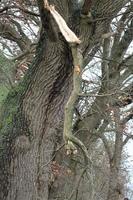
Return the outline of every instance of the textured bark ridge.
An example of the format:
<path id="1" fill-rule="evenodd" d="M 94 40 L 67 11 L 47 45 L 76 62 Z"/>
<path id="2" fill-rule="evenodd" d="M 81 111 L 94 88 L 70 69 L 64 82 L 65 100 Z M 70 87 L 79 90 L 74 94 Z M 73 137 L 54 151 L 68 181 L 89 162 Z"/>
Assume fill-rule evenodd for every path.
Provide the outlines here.
<path id="1" fill-rule="evenodd" d="M 7 133 L 10 145 L 5 147 L 5 151 L 8 151 L 8 159 L 4 158 L 4 163 L 2 162 L 0 167 L 2 168 L 1 172 L 6 171 L 0 177 L 1 181 L 0 186 L 0 198 L 3 200 L 37 200 L 70 199 L 65 194 L 70 194 L 71 199 L 76 199 L 72 187 L 74 181 L 79 187 L 80 193 L 78 198 L 81 199 L 88 200 L 87 194 L 89 193 L 92 187 L 88 187 L 88 180 L 86 176 L 81 180 L 81 178 L 78 174 L 82 169 L 64 154 L 63 150 L 59 154 L 55 156 L 55 153 L 62 141 L 63 132 L 61 128 L 61 136 L 59 130 L 64 117 L 64 108 L 72 90 L 73 57 L 71 49 L 69 45 L 66 41 L 55 21 L 49 11 L 44 6 L 43 0 L 37 0 L 42 22 L 41 36 L 36 53 L 36 56 L 25 78 L 24 83 L 20 84 L 18 91 L 12 97 L 12 99 L 17 99 L 16 108 L 11 115 L 13 122 L 13 126 L 11 125 Z M 61 1 L 53 0 L 49 2 L 54 5 L 59 13 L 64 19 L 68 25 L 78 36 L 82 42 L 79 46 L 79 49 L 84 59 L 90 50 L 94 48 L 97 43 L 102 43 L 101 35 L 105 33 L 109 22 L 117 13 L 125 2 L 122 0 L 115 0 L 112 5 L 112 0 L 92 1 L 92 5 L 95 9 L 96 14 L 96 18 L 108 17 L 106 20 L 102 20 L 95 23 L 88 23 L 88 20 L 84 19 L 79 19 L 75 26 L 75 19 L 72 19 L 73 14 L 72 12 L 76 10 L 74 6 L 72 7 L 71 1 L 63 0 Z M 51 164 L 55 159 L 66 172 L 61 176 L 56 175 L 53 179 L 53 174 Z M 90 117 L 89 123 L 90 130 L 95 129 L 103 116 L 95 116 Z M 98 98 L 96 103 L 99 102 L 101 106 L 101 98 Z M 71 168 L 71 174 L 67 173 L 69 168 Z M 9 144 L 6 140 L 5 144 Z M 6 107 L 10 110 L 12 108 Z M 12 103 L 10 99 L 10 104 Z"/>
<path id="2" fill-rule="evenodd" d="M 41 49 L 41 54 L 39 60 L 37 55 L 37 60 L 38 70 L 31 74 L 34 84 L 30 82 L 26 92 L 25 92 L 22 103 L 22 107 L 21 111 L 24 116 L 29 123 L 29 128 L 32 135 L 31 136 L 30 147 L 28 151 L 24 153 L 20 152 L 16 158 L 12 160 L 11 164 L 13 168 L 13 175 L 10 181 L 11 187 L 7 199 L 31 199 L 39 197 L 48 199 L 49 168 L 47 164 L 51 159 L 56 143 L 56 131 L 63 116 L 62 116 L 65 103 L 70 90 L 72 63 L 70 51 L 68 46 L 63 40 L 57 43 L 53 43 L 46 39 L 45 42 L 45 47 L 41 46 L 37 47 Z M 45 54 L 45 58 L 43 57 Z"/>

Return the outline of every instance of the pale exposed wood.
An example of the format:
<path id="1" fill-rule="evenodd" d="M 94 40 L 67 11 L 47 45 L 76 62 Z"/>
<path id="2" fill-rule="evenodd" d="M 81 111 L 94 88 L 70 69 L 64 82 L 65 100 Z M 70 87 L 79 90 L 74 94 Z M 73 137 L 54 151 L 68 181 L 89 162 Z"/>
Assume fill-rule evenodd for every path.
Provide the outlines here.
<path id="1" fill-rule="evenodd" d="M 62 16 L 56 11 L 54 6 L 50 5 L 49 4 L 47 0 L 45 0 L 44 3 L 44 7 L 49 10 L 56 22 L 57 23 L 60 30 L 62 34 L 65 38 L 68 43 L 76 44 L 80 44 L 81 42 L 77 36 L 75 34 L 68 26 Z"/>

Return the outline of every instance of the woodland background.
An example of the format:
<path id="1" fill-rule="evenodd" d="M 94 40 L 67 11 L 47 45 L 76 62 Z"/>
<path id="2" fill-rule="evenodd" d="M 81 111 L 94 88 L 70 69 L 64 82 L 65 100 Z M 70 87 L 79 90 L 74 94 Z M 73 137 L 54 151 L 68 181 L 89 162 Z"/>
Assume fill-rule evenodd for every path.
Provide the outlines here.
<path id="1" fill-rule="evenodd" d="M 128 196 L 130 200 L 133 198 L 133 185 L 130 184 L 130 176 L 133 169 L 131 164 L 128 160 L 127 148 L 129 143 L 133 138 L 133 40 L 133 2 L 129 0 L 87 0 L 83 1 L 73 0 L 49 0 L 47 7 L 44 0 L 1 0 L 0 3 L 0 199 L 5 200 L 54 200 L 52 199 L 79 200 L 121 200 Z M 50 5 L 54 5 L 55 9 L 63 18 L 71 30 L 82 43 L 73 42 L 70 34 L 67 41 L 66 26 L 52 14 Z M 64 142 L 63 133 L 63 127 L 70 131 L 68 138 Z M 76 94 L 74 102 L 70 104 L 69 101 L 75 91 L 76 87 Z M 79 64 L 79 57 L 82 56 L 82 68 Z M 73 49 L 80 53 L 75 56 L 73 53 Z M 65 142 L 69 144 L 65 150 Z M 67 114 L 66 105 L 69 105 Z"/>

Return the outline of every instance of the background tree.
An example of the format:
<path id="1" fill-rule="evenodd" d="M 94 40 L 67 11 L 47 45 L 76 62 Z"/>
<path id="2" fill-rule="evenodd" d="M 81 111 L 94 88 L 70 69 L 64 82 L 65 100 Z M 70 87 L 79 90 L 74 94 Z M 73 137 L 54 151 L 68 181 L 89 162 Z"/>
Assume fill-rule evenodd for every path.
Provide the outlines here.
<path id="1" fill-rule="evenodd" d="M 132 1 L 121 0 L 109 1 L 111 0 L 93 1 L 86 0 L 80 3 L 75 0 L 61 0 L 63 1 L 52 0 L 48 2 L 40 0 L 34 1 L 26 1 L 1 1 L 0 15 L 1 15 L 0 27 L 1 43 L 4 53 L 8 54 L 15 61 L 17 68 L 24 73 L 23 68 L 29 68 L 21 83 L 14 85 L 15 79 L 17 83 L 19 74 L 14 73 L 13 84 L 13 88 L 9 93 L 4 103 L 1 116 L 2 122 L 1 126 L 0 177 L 0 198 L 4 200 L 24 199 L 28 200 L 43 199 L 89 199 L 100 199 L 117 200 L 123 195 L 122 191 L 121 176 L 121 166 L 123 148 L 132 136 L 128 127 L 131 127 L 132 111 L 132 64 L 133 58 L 131 50 L 133 33 L 132 8 Z M 63 131 L 64 107 L 72 95 L 74 88 L 73 78 L 77 75 L 82 90 L 76 94 L 74 102 L 68 109 L 71 113 L 70 124 L 73 140 L 69 138 L 67 142 L 78 149 L 78 155 L 71 155 L 67 156 L 64 148 Z M 104 179 L 101 174 L 105 167 L 107 175 Z M 75 64 L 79 58 L 82 60 L 82 67 L 80 70 L 79 62 Z M 75 32 L 74 39 L 77 38 L 76 43 L 72 37 Z M 74 55 L 75 49 L 79 56 Z M 67 25 L 63 23 L 62 18 L 64 19 Z M 49 5 L 55 5 L 55 9 Z M 83 160 L 87 158 L 87 164 Z M 105 162 L 102 162 L 105 157 Z"/>

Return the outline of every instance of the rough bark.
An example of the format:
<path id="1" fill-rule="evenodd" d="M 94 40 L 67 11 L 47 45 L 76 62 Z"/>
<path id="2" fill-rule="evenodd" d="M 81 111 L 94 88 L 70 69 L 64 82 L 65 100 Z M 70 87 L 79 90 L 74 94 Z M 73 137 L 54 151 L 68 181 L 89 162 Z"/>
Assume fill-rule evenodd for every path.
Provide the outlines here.
<path id="1" fill-rule="evenodd" d="M 120 117 L 119 108 L 116 108 L 115 113 L 115 124 L 116 130 L 115 139 L 114 150 L 112 158 L 110 161 L 110 173 L 109 184 L 109 188 L 108 193 L 107 200 L 118 200 L 122 194 L 122 188 L 119 182 L 120 172 L 121 161 L 122 153 L 123 137 L 122 130 L 120 122 Z"/>

